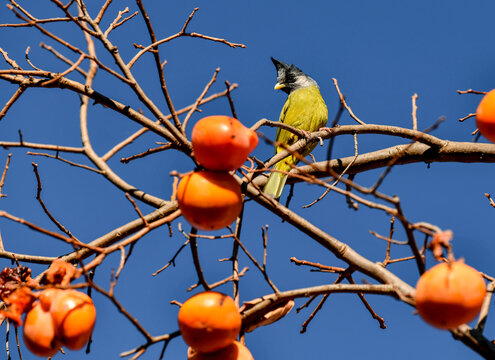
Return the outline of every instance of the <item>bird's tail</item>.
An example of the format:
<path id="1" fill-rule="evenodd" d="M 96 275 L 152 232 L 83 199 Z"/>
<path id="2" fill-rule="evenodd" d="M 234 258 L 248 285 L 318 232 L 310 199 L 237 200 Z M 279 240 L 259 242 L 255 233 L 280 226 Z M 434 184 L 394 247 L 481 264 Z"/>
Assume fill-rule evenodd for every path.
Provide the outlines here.
<path id="1" fill-rule="evenodd" d="M 272 172 L 269 177 L 266 184 L 265 185 L 263 190 L 266 195 L 272 197 L 277 200 L 280 198 L 283 188 L 287 179 L 287 175 L 279 172 Z"/>

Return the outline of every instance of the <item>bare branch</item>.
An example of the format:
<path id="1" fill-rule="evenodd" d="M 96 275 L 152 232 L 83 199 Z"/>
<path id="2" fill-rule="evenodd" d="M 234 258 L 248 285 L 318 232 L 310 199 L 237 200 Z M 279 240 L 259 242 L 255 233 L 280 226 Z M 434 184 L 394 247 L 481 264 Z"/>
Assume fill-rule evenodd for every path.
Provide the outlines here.
<path id="1" fill-rule="evenodd" d="M 102 156 L 102 160 L 107 161 L 114 155 L 123 148 L 131 143 L 135 140 L 140 136 L 150 130 L 146 127 L 143 128 L 136 132 L 132 135 L 115 146 L 111 149 L 104 155 Z M 218 98 L 226 95 L 227 91 L 223 91 L 212 95 L 202 100 L 199 105 L 205 104 Z M 194 105 L 189 106 L 184 108 L 177 111 L 177 115 L 180 115 L 190 110 Z M 230 89 L 231 92 L 239 85 L 233 84 Z M 173 115 L 167 115 L 166 119 L 171 119 Z M 160 123 L 157 120 L 155 123 L 156 124 Z"/>
<path id="2" fill-rule="evenodd" d="M 37 191 L 36 198 L 42 207 L 44 211 L 51 221 L 57 226 L 59 230 L 63 232 L 71 238 L 77 242 L 81 242 L 68 230 L 57 220 L 55 218 L 50 212 L 44 203 L 44 202 L 41 197 L 42 186 L 40 176 L 38 170 L 38 165 L 34 163 L 32 163 L 33 169 L 34 172 L 36 177 L 37 183 Z"/>
<path id="3" fill-rule="evenodd" d="M 185 131 L 185 129 L 189 120 L 194 112 L 196 112 L 199 105 L 210 88 L 216 80 L 218 73 L 220 70 L 220 68 L 217 68 L 214 73 L 211 79 L 205 87 L 203 91 L 191 108 L 185 118 L 182 124 L 182 130 Z"/>
<path id="4" fill-rule="evenodd" d="M 477 323 L 475 327 L 481 334 L 484 330 L 486 323 L 490 307 L 491 301 L 493 294 L 494 289 L 495 291 L 495 281 L 491 281 L 487 286 L 486 290 L 486 294 L 481 308 Z"/>
<path id="5" fill-rule="evenodd" d="M 28 23 L 10 24 L 0 24 L 0 28 L 3 27 L 10 27 L 14 28 L 19 27 L 31 27 L 35 25 L 33 24 L 43 24 L 57 22 L 67 22 L 72 21 L 70 18 L 66 17 L 62 18 L 58 18 L 40 19 L 32 20 L 32 21 Z"/>
<path id="6" fill-rule="evenodd" d="M 483 91 L 478 91 L 470 89 L 466 90 L 457 90 L 457 93 L 460 94 L 473 94 L 484 95 L 488 93 Z"/>
<path id="7" fill-rule="evenodd" d="M 197 232 L 196 228 L 192 227 L 190 233 L 192 236 L 189 237 L 189 242 L 193 259 L 194 265 L 198 278 L 199 283 L 203 286 L 204 290 L 207 291 L 211 289 L 205 278 L 204 279 L 203 271 L 200 264 L 198 252 L 197 240 L 195 236 Z"/>
<path id="8" fill-rule="evenodd" d="M 21 86 L 19 86 L 15 93 L 11 97 L 0 111 L 0 120 L 4 117 L 13 104 L 17 101 L 24 92 L 26 89 L 25 87 Z"/>
<path id="9" fill-rule="evenodd" d="M 225 81 L 226 88 L 227 90 L 227 94 L 226 94 L 228 99 L 232 114 L 233 117 L 237 119 L 238 119 L 235 109 L 234 103 L 232 98 L 230 88 L 231 90 L 231 85 L 229 81 Z"/>
<path id="10" fill-rule="evenodd" d="M 275 293 L 279 293 L 278 289 L 269 277 L 267 272 L 259 263 L 250 253 L 241 241 L 240 241 L 235 235 L 234 238 L 236 242 L 241 248 L 248 257 L 253 263 L 260 271 L 263 275 L 266 281 L 273 290 Z M 233 233 L 231 229 L 232 235 Z"/>
<path id="11" fill-rule="evenodd" d="M 193 32 L 194 33 L 189 33 L 185 32 L 187 26 L 195 13 L 198 9 L 196 7 L 186 21 L 181 31 L 173 35 L 158 41 L 153 42 L 152 44 L 144 48 L 135 55 L 134 58 L 129 61 L 126 66 L 130 69 L 135 63 L 143 54 L 160 45 L 182 36 L 195 37 L 222 43 L 234 48 L 239 47 L 243 48 L 247 47 L 243 44 L 238 44 L 230 42 L 224 39 L 209 36 Z"/>
<path id="12" fill-rule="evenodd" d="M 119 11 L 117 16 L 104 33 L 104 36 L 107 37 L 111 31 L 120 26 L 138 14 L 137 10 L 136 12 L 135 12 L 131 15 L 123 19 L 122 20 L 122 15 L 129 12 L 129 8 L 127 6 L 123 11 Z"/>
<path id="13" fill-rule="evenodd" d="M 21 70 L 21 69 L 14 60 L 10 59 L 7 52 L 0 48 L 0 52 L 2 55 L 4 59 L 13 69 L 17 70 Z"/>
<path id="14" fill-rule="evenodd" d="M 412 97 L 412 115 L 413 125 L 412 129 L 415 130 L 417 130 L 418 129 L 417 124 L 417 108 L 418 110 L 417 104 L 418 94 L 415 93 Z"/>
<path id="15" fill-rule="evenodd" d="M 243 321 L 247 322 L 256 317 L 258 312 L 262 312 L 267 306 L 284 302 L 288 300 L 316 295 L 331 293 L 358 293 L 381 294 L 395 296 L 397 289 L 392 285 L 374 285 L 366 284 L 362 285 L 352 284 L 332 284 L 298 289 L 281 292 L 263 296 L 262 301 L 242 313 Z"/>
<path id="16" fill-rule="evenodd" d="M 460 122 L 462 122 L 472 117 L 475 117 L 476 115 L 476 113 L 471 113 L 463 117 L 458 120 Z"/>
<path id="17" fill-rule="evenodd" d="M 37 156 L 42 156 L 54 159 L 59 160 L 72 166 L 73 166 L 85 169 L 99 174 L 103 174 L 104 172 L 100 170 L 91 167 L 83 164 L 79 164 L 68 160 L 61 157 L 57 154 L 58 155 L 53 155 L 45 153 L 44 153 L 27 152 L 28 155 Z"/>
<path id="18" fill-rule="evenodd" d="M 488 198 L 489 201 L 491 206 L 494 207 L 495 207 L 495 203 L 491 197 L 492 196 L 488 193 L 483 194 Z"/>
<path id="19" fill-rule="evenodd" d="M 337 91 L 340 99 L 341 104 L 343 105 L 353 119 L 357 122 L 362 125 L 367 125 L 362 121 L 356 116 L 355 115 L 352 110 L 347 104 L 344 97 L 341 92 L 336 78 L 332 78 L 332 80 Z"/>
<path id="20" fill-rule="evenodd" d="M 22 141 L 23 142 L 12 142 L 0 141 L 0 146 L 6 149 L 11 148 L 19 147 L 35 149 L 51 150 L 56 152 L 79 153 L 81 154 L 84 153 L 84 149 L 80 147 L 72 147 L 56 145 L 34 143 Z"/>
<path id="21" fill-rule="evenodd" d="M 181 123 L 180 122 L 167 87 L 163 71 L 163 68 L 166 62 L 161 62 L 159 50 L 158 45 L 153 48 L 153 53 L 155 61 L 156 69 L 158 74 L 162 92 L 168 107 L 169 111 L 171 115 L 168 119 L 173 118 L 174 124 L 180 131 L 181 127 Z M 147 13 L 141 0 L 136 0 L 136 2 L 146 23 L 147 29 L 151 42 L 153 43 L 157 42 L 157 39 L 149 17 Z M 191 18 L 194 13 L 193 11 Z"/>
<path id="22" fill-rule="evenodd" d="M 3 187 L 5 183 L 5 180 L 6 176 L 9 166 L 12 154 L 8 154 L 8 155 L 4 168 L 2 175 L 0 179 L 0 200 L 2 197 L 6 197 L 8 195 L 2 194 Z"/>
<path id="23" fill-rule="evenodd" d="M 166 144 L 155 148 L 151 148 L 144 152 L 125 158 L 121 158 L 120 162 L 124 163 L 128 163 L 131 161 L 136 159 L 145 157 L 149 155 L 153 154 L 173 148 L 171 143 Z"/>
<path id="24" fill-rule="evenodd" d="M 98 14 L 94 20 L 95 23 L 98 24 L 99 24 L 106 11 L 107 10 L 109 5 L 111 4 L 112 0 L 106 0 L 104 4 L 102 6 Z"/>

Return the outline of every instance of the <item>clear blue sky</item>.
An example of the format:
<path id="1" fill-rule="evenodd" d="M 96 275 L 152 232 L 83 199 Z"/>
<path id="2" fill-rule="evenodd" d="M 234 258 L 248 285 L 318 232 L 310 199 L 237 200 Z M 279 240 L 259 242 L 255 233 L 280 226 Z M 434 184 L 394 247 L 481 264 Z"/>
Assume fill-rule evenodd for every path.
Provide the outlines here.
<path id="1" fill-rule="evenodd" d="M 457 89 L 489 90 L 495 87 L 494 3 L 490 1 L 297 1 L 229 1 L 223 0 L 163 2 L 144 0 L 159 39 L 178 32 L 194 7 L 201 8 L 189 25 L 189 30 L 245 44 L 247 49 L 236 49 L 198 39 L 179 39 L 161 47 L 167 82 L 177 109 L 194 102 L 218 66 L 222 69 L 212 91 L 223 91 L 225 79 L 240 86 L 233 94 L 239 119 L 249 127 L 262 117 L 277 120 L 286 95 L 273 90 L 276 73 L 269 56 L 295 64 L 318 81 L 332 117 L 338 107 L 338 98 L 330 80 L 336 77 L 354 113 L 366 122 L 411 127 L 411 95 L 419 93 L 419 129 L 427 128 L 443 115 L 447 120 L 433 133 L 441 138 L 459 141 L 472 141 L 474 118 L 459 124 L 458 119 L 475 111 L 480 96 L 456 94 Z M 294 312 L 281 321 L 247 335 L 247 344 L 257 360 L 264 359 L 474 359 L 478 356 L 444 332 L 430 328 L 414 315 L 412 308 L 391 298 L 368 296 L 371 305 L 386 321 L 387 329 L 382 331 L 355 295 L 332 295 L 303 336 L 298 333 L 301 325 L 313 309 Z M 417 164 L 393 168 L 381 191 L 399 196 L 410 221 L 425 221 L 454 231 L 454 252 L 479 270 L 493 275 L 493 220 L 495 213 L 483 194 L 494 192 L 492 165 L 447 164 Z M 46 158 L 28 156 L 25 149 L 0 149 L 0 169 L 10 151 L 13 155 L 0 209 L 54 230 L 35 199 L 36 182 L 30 162 L 38 162 L 43 184 L 43 198 L 56 217 L 80 239 L 87 242 L 135 218 L 135 213 L 121 192 L 99 176 Z M 166 263 L 184 241 L 175 221 L 171 239 L 165 227 L 140 240 L 116 288 L 116 295 L 154 336 L 176 330 L 177 307 L 168 303 L 174 299 L 182 302 L 190 295 L 184 290 L 196 281 L 189 250 L 179 256 L 176 266 L 153 278 L 151 274 Z M 336 276 L 316 274 L 288 262 L 291 256 L 335 266 L 343 265 L 313 241 L 251 202 L 247 204 L 242 240 L 259 259 L 262 255 L 261 225 L 269 224 L 268 272 L 281 290 L 334 282 Z M 18 128 L 22 130 L 25 141 L 80 146 L 77 95 L 68 92 L 38 89 L 29 91 L 0 123 L 0 141 L 16 141 Z M 369 235 L 369 229 L 386 235 L 390 219 L 382 213 L 362 207 L 357 213 L 348 209 L 343 197 L 332 194 L 311 209 L 300 208 L 320 195 L 321 189 L 298 184 L 291 208 L 374 261 L 384 260 L 385 244 Z M 109 163 L 126 181 L 165 199 L 171 197 L 171 170 L 183 172 L 193 169 L 193 162 L 174 150 L 121 166 L 118 159 L 152 148 L 159 137 L 148 134 L 120 153 Z M 107 300 L 95 294 L 98 317 L 91 354 L 69 352 L 65 359 L 117 359 L 119 353 L 144 343 L 143 339 Z M 41 40 L 54 47 L 56 43 L 39 35 L 34 29 L 0 29 L 0 46 L 27 69 L 23 56 L 27 45 L 31 46 L 30 59 L 40 67 L 57 72 L 66 68 L 38 46 Z M 101 154 L 137 129 L 135 123 L 96 105 L 90 108 L 89 128 L 95 150 Z M 0 229 L 6 249 L 31 254 L 62 255 L 71 248 L 1 218 Z M 229 275 L 230 264 L 216 261 L 231 254 L 230 240 L 206 240 L 199 243 L 207 281 L 214 282 Z M 139 16 L 110 35 L 125 59 L 130 59 L 136 52 L 131 43 L 150 44 Z M 165 111 L 151 55 L 144 56 L 133 70 L 150 97 Z M 243 256 L 239 265 L 251 267 L 241 284 L 241 300 L 248 300 L 271 292 L 253 265 Z M 122 84 L 99 72 L 94 88 L 134 107 L 140 107 L 136 98 Z M 404 142 L 380 137 L 360 136 L 360 153 Z M 37 17 L 62 16 L 50 1 L 22 2 Z M 108 258 L 95 276 L 99 284 L 108 288 L 111 269 L 119 266 L 118 254 Z M 226 99 L 220 99 L 193 116 L 191 125 L 202 116 L 230 113 Z M 47 28 L 83 47 L 83 39 L 73 25 L 51 26 Z M 399 264 L 390 268 L 413 286 L 418 279 L 413 264 Z M 179 338 L 169 344 L 165 359 L 185 359 L 186 345 Z M 134 2 L 113 2 L 102 23 L 109 24 L 119 9 L 129 6 L 131 12 L 138 10 Z M 336 140 L 335 156 L 353 155 L 351 138 Z M 274 150 L 262 141 L 254 153 L 259 159 L 267 159 Z M 0 82 L 0 103 L 5 103 L 16 87 Z M 381 171 L 359 175 L 356 180 L 365 186 L 374 183 Z M 162 346 L 150 347 L 142 359 L 157 359 Z M 0 23 L 18 22 L 4 7 L 0 12 Z M 494 328 L 489 319 L 485 334 L 493 338 Z M 392 256 L 408 255 L 404 249 L 394 248 Z M 267 136 L 274 137 L 274 130 L 262 129 Z M 398 230 L 395 238 L 404 240 L 404 233 Z M 0 266 L 11 266 L 9 261 L 0 259 Z M 347 114 L 341 123 L 353 124 Z M 113 65 L 108 56 L 101 56 L 108 65 Z M 219 289 L 231 294 L 231 285 Z M 323 149 L 314 151 L 323 160 Z M 25 350 L 24 359 L 35 358 Z M 141 204 L 144 213 L 153 209 Z M 66 156 L 80 162 L 79 156 Z M 33 266 L 35 274 L 43 267 Z M 63 48 L 64 55 L 75 57 Z"/>

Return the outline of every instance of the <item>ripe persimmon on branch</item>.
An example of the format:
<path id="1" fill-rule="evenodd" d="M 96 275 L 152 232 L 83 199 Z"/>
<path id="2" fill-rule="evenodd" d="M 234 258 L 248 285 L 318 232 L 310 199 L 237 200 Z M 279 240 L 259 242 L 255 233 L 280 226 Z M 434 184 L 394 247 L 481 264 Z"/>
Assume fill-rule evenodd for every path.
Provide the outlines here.
<path id="1" fill-rule="evenodd" d="M 60 118 L 79 118 L 79 137 L 82 145 L 51 143 L 19 133 L 19 139 L 0 138 L 0 147 L 10 150 L 0 158 L 3 170 L 0 174 L 0 224 L 9 223 L 19 229 L 28 228 L 32 237 L 44 236 L 62 242 L 70 251 L 50 250 L 49 255 L 11 251 L 13 239 L 0 236 L 0 257 L 16 264 L 0 273 L 0 297 L 5 307 L 2 317 L 20 326 L 25 312 L 27 349 L 45 357 L 55 354 L 62 348 L 81 349 L 88 341 L 94 322 L 73 325 L 84 332 L 80 337 L 70 338 L 60 319 L 60 315 L 56 305 L 70 293 L 94 315 L 92 300 L 70 288 L 85 288 L 100 294 L 114 306 L 144 339 L 131 350 L 122 349 L 121 356 L 137 359 L 158 343 L 162 346 L 160 358 L 167 358 L 167 344 L 181 335 L 176 323 L 166 325 L 157 336 L 129 310 L 115 290 L 124 281 L 120 276 L 132 260 L 144 265 L 152 260 L 135 255 L 134 248 L 152 234 L 166 229 L 170 238 L 178 237 L 185 242 L 176 249 L 171 242 L 166 244 L 173 254 L 168 262 L 157 263 L 154 276 L 179 263 L 186 263 L 182 249 L 190 247 L 190 269 L 196 281 L 166 295 L 172 304 L 196 287 L 208 291 L 221 287 L 224 292 L 231 292 L 235 318 L 242 318 L 242 328 L 237 324 L 226 339 L 213 339 L 222 346 L 213 346 L 190 335 L 207 331 L 188 322 L 185 336 L 191 359 L 209 358 L 211 352 L 239 352 L 250 358 L 244 344 L 249 342 L 249 332 L 283 319 L 299 298 L 305 299 L 296 312 L 320 300 L 302 326 L 301 332 L 306 332 L 312 320 L 317 317 L 331 294 L 354 293 L 381 328 L 386 328 L 386 314 L 377 314 L 367 294 L 389 296 L 415 308 L 415 288 L 388 265 L 410 261 L 416 269 L 415 277 L 428 278 L 426 255 L 431 250 L 446 272 L 461 266 L 455 261 L 449 236 L 438 225 L 410 220 L 399 196 L 388 194 L 384 183 L 395 166 L 419 163 L 451 162 L 456 163 L 495 163 L 495 146 L 491 144 L 452 141 L 433 134 L 441 120 L 422 132 L 417 116 L 417 94 L 412 97 L 412 128 L 366 123 L 353 112 L 336 79 L 332 79 L 340 106 L 330 127 L 309 133 L 290 125 L 265 119 L 252 119 L 250 130 L 235 119 L 234 96 L 238 85 L 225 81 L 226 89 L 212 92 L 221 71 L 216 69 L 199 93 L 189 92 L 188 106 L 176 107 L 167 79 L 166 62 L 161 51 L 179 38 L 195 38 L 237 50 L 246 46 L 217 36 L 191 31 L 199 9 L 195 7 L 173 35 L 154 32 L 154 20 L 141 0 L 122 9 L 110 20 L 111 0 L 96 8 L 83 0 L 45 1 L 55 5 L 52 18 L 37 18 L 26 5 L 10 0 L 7 8 L 19 22 L 0 25 L 0 33 L 6 29 L 26 29 L 38 33 L 53 45 L 39 44 L 52 63 L 33 59 L 29 45 L 23 57 L 9 55 L 10 49 L 0 48 L 1 57 L 6 63 L 0 70 L 0 80 L 12 93 L 1 93 L 0 125 L 15 121 L 15 106 L 30 106 L 29 92 L 54 90 L 79 96 L 80 103 Z M 86 171 L 104 180 L 117 192 L 132 216 L 111 224 L 98 234 L 73 232 L 60 218 L 61 209 L 51 205 L 50 194 L 42 193 L 43 185 L 50 177 L 41 165 L 28 161 L 34 170 L 35 198 L 50 223 L 32 221 L 25 215 L 4 207 L 10 183 L 17 182 L 10 169 L 23 149 L 29 157 L 42 157 L 66 167 L 65 171 L 78 174 Z M 388 237 L 372 231 L 372 235 L 388 244 L 383 261 L 375 262 L 368 254 L 355 251 L 347 238 L 340 239 L 290 206 L 291 193 L 285 205 L 262 192 L 269 174 L 275 170 L 288 175 L 287 184 L 308 183 L 321 188 L 322 195 L 304 207 L 321 206 L 330 192 L 343 196 L 353 210 L 364 207 L 384 213 L 391 221 Z M 263 257 L 260 261 L 242 234 L 243 227 L 251 226 L 243 211 L 248 207 L 270 212 L 305 241 L 316 242 L 344 266 L 317 263 L 311 259 L 290 258 L 295 265 L 309 267 L 314 271 L 338 274 L 333 284 L 280 289 L 269 265 L 280 254 L 268 252 L 268 225 L 262 228 Z M 441 323 L 458 340 L 488 360 L 495 357 L 495 345 L 483 335 L 495 279 L 473 270 L 478 283 L 476 301 L 469 304 L 470 313 L 461 322 L 469 321 L 480 312 L 479 319 L 474 328 L 451 319 L 427 319 L 434 324 Z M 154 162 L 156 168 L 166 167 L 176 180 L 164 191 L 137 180 L 121 166 L 131 167 L 140 160 Z M 214 282 L 199 251 L 205 240 L 220 241 L 232 255 L 219 260 L 231 262 L 231 270 Z M 102 145 L 87 123 L 99 115 L 108 116 L 108 112 L 135 126 L 133 133 L 106 138 Z M 486 94 L 478 110 L 462 119 L 476 116 L 481 133 L 493 142 L 495 131 L 495 93 L 469 90 L 460 93 Z M 140 18 L 145 35 L 130 54 L 127 43 L 117 43 L 113 37 Z M 187 135 L 187 125 L 208 105 L 224 100 L 222 116 L 203 117 L 203 133 Z M 397 143 L 374 151 L 360 152 L 361 136 L 372 136 Z M 292 144 L 277 143 L 262 132 L 271 127 L 285 130 L 297 137 Z M 308 145 L 317 141 L 327 148 L 326 158 L 311 161 L 300 154 Z M 348 156 L 333 157 L 334 140 L 352 136 L 354 146 Z M 248 156 L 258 143 L 258 136 L 281 150 L 263 161 L 256 151 Z M 108 286 L 93 275 L 116 258 L 117 262 Z M 435 298 L 426 306 L 428 317 L 447 306 L 423 289 L 421 300 Z M 255 272 L 259 275 L 254 298 L 243 295 L 243 284 Z M 359 183 L 354 176 L 377 169 L 382 171 L 370 187 Z M 290 156 L 301 163 L 288 171 L 272 169 L 273 165 Z M 189 173 L 178 173 L 174 151 L 190 161 Z M 223 332 L 227 315 L 208 320 L 214 334 Z M 225 295 L 205 295 L 224 300 L 214 302 L 212 311 L 224 314 Z M 391 258 L 391 247 L 407 247 L 407 256 Z M 142 80 L 140 64 L 152 57 L 154 66 L 146 69 L 146 81 Z M 67 25 L 84 40 L 82 46 L 64 31 Z M 102 324 L 93 334 L 94 342 L 98 341 L 99 331 L 110 331 L 110 324 Z M 349 125 L 339 124 L 344 112 L 357 124 Z M 47 328 L 32 319 L 38 315 L 53 325 Z M 108 81 L 127 91 L 126 95 L 104 85 Z M 112 159 L 123 150 L 129 151 L 119 164 Z M 356 284 L 356 275 L 365 275 L 370 283 Z M 42 265 L 32 279 L 28 266 Z M 189 232 L 184 231 L 180 218 L 194 226 Z M 402 227 L 404 239 L 393 238 L 398 226 Z M 160 100 L 154 100 L 153 85 L 160 88 Z M 160 140 L 156 144 L 143 136 L 151 133 Z M 49 333 L 49 337 L 38 343 L 38 333 Z M 445 290 L 452 302 L 459 301 L 458 296 Z M 210 311 L 187 307 L 191 314 Z M 140 149 L 138 141 L 145 142 L 147 150 Z M 140 289 L 145 295 L 157 289 Z M 245 262 L 256 270 L 248 273 Z M 206 231 L 224 229 L 213 235 Z"/>

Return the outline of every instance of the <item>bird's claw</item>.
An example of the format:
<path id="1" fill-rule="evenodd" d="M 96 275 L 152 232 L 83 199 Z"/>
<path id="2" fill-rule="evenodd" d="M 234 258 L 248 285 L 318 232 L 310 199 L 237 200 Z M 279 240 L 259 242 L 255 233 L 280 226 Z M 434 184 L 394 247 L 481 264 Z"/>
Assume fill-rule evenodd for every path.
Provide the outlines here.
<path id="1" fill-rule="evenodd" d="M 298 129 L 299 133 L 300 133 L 299 137 L 302 138 L 308 138 L 311 133 L 311 132 L 306 130 L 300 129 Z"/>
<path id="2" fill-rule="evenodd" d="M 329 127 L 323 127 L 318 130 L 320 131 L 326 131 L 331 135 L 333 133 L 333 129 Z"/>

